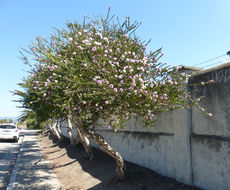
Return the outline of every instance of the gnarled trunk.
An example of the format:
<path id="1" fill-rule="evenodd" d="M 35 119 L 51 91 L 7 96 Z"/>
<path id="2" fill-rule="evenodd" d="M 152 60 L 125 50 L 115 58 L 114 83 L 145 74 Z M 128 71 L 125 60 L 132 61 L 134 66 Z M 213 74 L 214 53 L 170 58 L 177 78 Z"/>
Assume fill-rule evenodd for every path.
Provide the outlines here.
<path id="1" fill-rule="evenodd" d="M 58 128 L 59 122 L 59 120 L 56 120 L 58 121 L 54 124 L 51 124 L 51 127 L 50 127 L 52 131 L 58 139 L 59 140 L 61 140 L 61 136 L 57 128 Z"/>
<path id="2" fill-rule="evenodd" d="M 56 122 L 58 122 L 56 126 L 58 132 L 61 138 L 62 138 L 62 133 L 60 127 L 60 119 L 58 119 L 58 121 Z"/>
<path id="3" fill-rule="evenodd" d="M 80 140 L 82 143 L 88 158 L 91 160 L 93 158 L 93 154 L 91 148 L 90 143 L 88 139 L 82 130 L 78 126 L 76 122 L 72 122 L 74 121 L 71 115 L 69 113 L 67 120 L 68 118 L 68 125 L 70 129 L 68 132 L 68 134 L 70 138 L 71 144 L 75 143 L 75 144 L 79 142 Z M 78 138 L 76 139 L 74 139 L 72 134 L 73 126 L 76 130 L 78 135 Z"/>
<path id="4" fill-rule="evenodd" d="M 72 120 L 71 122 L 71 117 L 69 114 L 67 119 L 68 121 L 68 135 L 70 140 L 70 144 L 73 145 L 77 144 L 76 143 L 76 140 L 74 139 L 72 131 L 73 129 Z"/>
<path id="5" fill-rule="evenodd" d="M 75 125 L 75 127 L 77 131 L 79 138 L 80 138 L 86 153 L 88 158 L 91 160 L 93 159 L 93 154 L 90 144 L 89 140 L 83 130 L 79 129 L 81 128 L 77 126 L 79 125 Z"/>
<path id="6" fill-rule="evenodd" d="M 115 159 L 117 166 L 116 171 L 118 175 L 121 180 L 125 179 L 125 170 L 126 170 L 124 161 L 120 154 L 109 145 L 104 139 L 101 135 L 94 133 L 95 132 L 87 129 L 84 129 L 84 131 L 89 139 L 93 140 L 95 142 L 107 153 Z"/>

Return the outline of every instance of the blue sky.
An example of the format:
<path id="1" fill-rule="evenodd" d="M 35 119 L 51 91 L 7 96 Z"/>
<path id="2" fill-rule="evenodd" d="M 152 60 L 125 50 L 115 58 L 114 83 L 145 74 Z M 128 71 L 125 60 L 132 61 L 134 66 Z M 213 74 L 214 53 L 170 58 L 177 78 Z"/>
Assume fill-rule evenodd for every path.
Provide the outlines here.
<path id="1" fill-rule="evenodd" d="M 25 71 L 27 67 L 23 63 L 19 58 L 19 52 L 20 48 L 26 48 L 31 41 L 35 41 L 36 36 L 49 36 L 54 27 L 63 28 L 67 20 L 73 21 L 76 20 L 81 21 L 84 15 L 91 16 L 100 14 L 105 16 L 110 5 L 111 13 L 123 18 L 129 15 L 134 22 L 136 20 L 143 23 L 136 33 L 144 40 L 152 39 L 147 50 L 155 50 L 162 47 L 165 55 L 162 61 L 165 61 L 172 65 L 188 65 L 192 66 L 206 60 L 225 54 L 230 48 L 230 0 L 224 0 L 151 0 L 56 0 L 0 0 L 0 102 L 0 117 L 5 116 L 19 116 L 21 109 L 15 108 L 18 104 L 11 101 L 18 98 L 13 96 L 10 91 L 18 89 L 17 83 L 21 82 L 23 77 L 27 75 Z M 225 56 L 213 62 L 228 58 L 229 57 Z"/>

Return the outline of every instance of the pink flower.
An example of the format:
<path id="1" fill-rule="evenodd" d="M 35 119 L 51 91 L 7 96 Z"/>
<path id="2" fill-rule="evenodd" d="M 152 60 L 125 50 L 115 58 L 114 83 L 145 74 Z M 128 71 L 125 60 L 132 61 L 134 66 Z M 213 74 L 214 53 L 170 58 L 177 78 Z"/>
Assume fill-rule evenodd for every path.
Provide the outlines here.
<path id="1" fill-rule="evenodd" d="M 118 92 L 117 88 L 112 89 L 115 91 L 113 92 Z"/>
<path id="2" fill-rule="evenodd" d="M 206 110 L 204 108 L 200 108 L 202 109 L 200 110 L 204 112 Z"/>
<path id="3" fill-rule="evenodd" d="M 103 81 L 99 80 L 96 82 L 100 85 L 103 83 L 101 82 Z"/>
<path id="4" fill-rule="evenodd" d="M 115 86 L 112 84 L 110 84 L 110 88 L 113 88 Z"/>
<path id="5" fill-rule="evenodd" d="M 105 37 L 103 38 L 106 43 L 109 43 L 109 41 L 107 37 Z"/>
<path id="6" fill-rule="evenodd" d="M 119 75 L 119 77 L 117 78 L 122 79 L 123 77 L 123 75 Z"/>
<path id="7" fill-rule="evenodd" d="M 108 125 L 104 128 L 110 129 L 111 127 L 112 126 Z"/>
<path id="8" fill-rule="evenodd" d="M 96 47 L 94 46 L 92 49 L 92 51 L 96 52 L 94 51 L 96 51 Z"/>
<path id="9" fill-rule="evenodd" d="M 106 101 L 105 100 L 105 104 L 108 104 L 110 102 Z"/>
<path id="10" fill-rule="evenodd" d="M 84 106 L 86 103 L 86 101 L 83 101 Z"/>
<path id="11" fill-rule="evenodd" d="M 83 47 L 79 46 L 77 46 L 78 49 L 83 50 Z"/>
<path id="12" fill-rule="evenodd" d="M 123 89 L 122 88 L 118 89 L 121 91 L 119 92 L 123 92 Z"/>

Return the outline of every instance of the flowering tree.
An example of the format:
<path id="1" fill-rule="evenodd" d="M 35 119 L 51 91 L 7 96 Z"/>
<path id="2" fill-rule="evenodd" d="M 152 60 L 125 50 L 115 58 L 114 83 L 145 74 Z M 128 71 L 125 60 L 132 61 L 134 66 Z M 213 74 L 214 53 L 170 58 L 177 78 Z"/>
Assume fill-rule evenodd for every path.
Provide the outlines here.
<path id="1" fill-rule="evenodd" d="M 89 155 L 92 155 L 87 138 L 96 142 L 103 149 L 115 159 L 117 164 L 117 172 L 122 180 L 124 177 L 124 162 L 119 153 L 106 143 L 103 137 L 95 133 L 94 129 L 100 119 L 105 119 L 107 124 L 105 127 L 116 129 L 123 126 L 123 122 L 132 117 L 140 117 L 145 125 L 152 125 L 157 119 L 157 115 L 162 112 L 183 108 L 194 105 L 201 110 L 197 103 L 197 100 L 192 100 L 186 90 L 186 74 L 181 72 L 179 67 L 172 67 L 164 63 L 160 63 L 159 59 L 163 54 L 160 49 L 154 52 L 146 53 L 146 47 L 140 39 L 135 36 L 134 32 L 139 25 L 138 23 L 131 24 L 128 17 L 122 24 L 108 15 L 105 19 L 100 17 L 86 23 L 85 19 L 83 24 L 73 23 L 68 23 L 66 30 L 58 30 L 48 39 L 37 38 L 37 43 L 32 43 L 27 52 L 32 55 L 34 63 L 31 65 L 25 55 L 24 58 L 25 62 L 31 66 L 30 74 L 21 85 L 26 89 L 24 93 L 18 91 L 15 93 L 21 95 L 23 106 L 27 109 L 32 110 L 45 119 L 56 118 L 66 118 L 70 126 L 76 128 L 84 146 Z"/>

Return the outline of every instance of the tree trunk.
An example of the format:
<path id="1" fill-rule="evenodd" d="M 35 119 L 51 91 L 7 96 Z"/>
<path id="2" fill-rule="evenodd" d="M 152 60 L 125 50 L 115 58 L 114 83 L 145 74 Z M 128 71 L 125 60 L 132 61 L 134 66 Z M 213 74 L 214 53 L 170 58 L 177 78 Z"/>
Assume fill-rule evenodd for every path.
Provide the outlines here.
<path id="1" fill-rule="evenodd" d="M 76 142 L 73 137 L 73 132 L 72 134 L 73 127 L 71 119 L 71 116 L 68 116 L 68 135 L 70 139 L 70 143 L 71 145 L 75 145 L 76 143 Z"/>
<path id="2" fill-rule="evenodd" d="M 57 131 L 57 127 L 59 124 L 59 120 L 56 120 L 58 121 L 54 124 L 51 123 L 51 128 L 53 132 L 56 136 L 58 139 L 59 140 L 61 140 L 61 136 L 58 130 Z"/>
<path id="3" fill-rule="evenodd" d="M 60 129 L 60 119 L 58 119 L 58 122 L 56 126 L 58 127 L 56 127 L 58 132 L 61 137 L 62 137 L 62 133 Z"/>
<path id="4" fill-rule="evenodd" d="M 77 131 L 79 138 L 80 138 L 86 153 L 88 158 L 91 160 L 93 159 L 93 154 L 90 144 L 89 140 L 83 130 L 81 130 L 76 124 L 75 127 Z"/>
<path id="5" fill-rule="evenodd" d="M 70 130 L 68 132 L 68 136 L 69 134 L 71 144 L 77 144 L 77 142 L 81 141 L 82 143 L 88 158 L 91 160 L 93 159 L 93 155 L 89 140 L 84 133 L 78 126 L 75 121 L 72 124 L 72 119 L 70 115 L 68 117 L 68 122 Z M 73 126 L 74 126 L 77 132 L 79 138 L 78 139 L 78 140 L 73 138 L 72 132 Z"/>
<path id="6" fill-rule="evenodd" d="M 87 137 L 95 142 L 107 153 L 115 159 L 117 166 L 116 171 L 120 179 L 123 180 L 125 179 L 125 164 L 123 159 L 120 154 L 109 145 L 104 139 L 101 135 L 97 134 L 90 130 L 86 129 L 84 129 L 84 130 L 87 135 Z"/>

